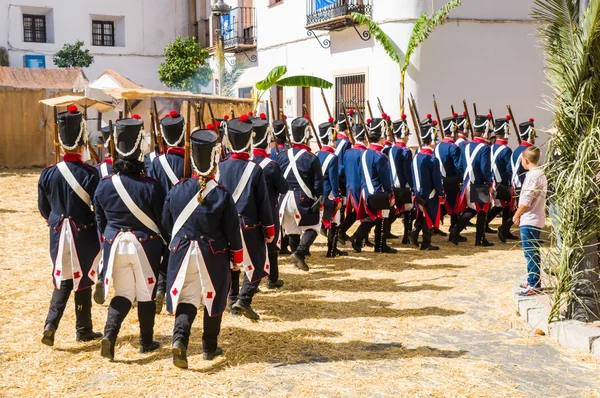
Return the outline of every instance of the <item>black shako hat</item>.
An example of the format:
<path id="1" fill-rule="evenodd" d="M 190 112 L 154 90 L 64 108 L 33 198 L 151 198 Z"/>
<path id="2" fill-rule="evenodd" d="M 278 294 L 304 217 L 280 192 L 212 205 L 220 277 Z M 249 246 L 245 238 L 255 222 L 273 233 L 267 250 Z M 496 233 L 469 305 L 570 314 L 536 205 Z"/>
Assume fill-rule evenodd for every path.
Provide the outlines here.
<path id="1" fill-rule="evenodd" d="M 292 138 L 293 143 L 304 143 L 310 138 L 309 125 L 309 120 L 303 117 L 300 117 L 293 120 L 291 124 Z"/>
<path id="2" fill-rule="evenodd" d="M 252 118 L 252 126 L 254 133 L 253 141 L 253 145 L 259 147 L 263 148 L 270 143 L 269 136 L 267 132 L 269 125 L 266 119 L 262 119 L 263 118 Z"/>
<path id="3" fill-rule="evenodd" d="M 466 114 L 466 112 L 463 112 L 465 113 L 459 115 L 457 118 L 458 129 L 463 132 L 468 130 L 469 126 L 468 120 Z"/>
<path id="4" fill-rule="evenodd" d="M 286 123 L 284 120 L 275 120 L 273 123 L 273 133 L 277 138 L 286 136 L 285 135 L 285 131 Z"/>
<path id="5" fill-rule="evenodd" d="M 522 139 L 527 140 L 531 138 L 533 136 L 535 136 L 534 120 L 535 119 L 531 118 L 526 122 L 520 123 L 519 126 L 519 134 L 521 138 Z"/>
<path id="6" fill-rule="evenodd" d="M 506 118 L 501 118 L 495 119 L 494 124 L 494 133 L 497 135 L 507 135 L 509 134 L 510 126 L 509 122 L 511 119 L 509 115 L 507 115 Z"/>
<path id="7" fill-rule="evenodd" d="M 420 138 L 423 140 L 429 140 L 434 141 L 436 137 L 436 125 L 427 121 L 425 121 L 420 124 Z"/>
<path id="8" fill-rule="evenodd" d="M 407 118 L 405 114 L 403 114 L 400 119 L 393 122 L 392 125 L 393 134 L 397 137 L 400 138 L 410 135 L 410 130 L 408 126 Z"/>
<path id="9" fill-rule="evenodd" d="M 160 121 L 163 139 L 167 146 L 174 147 L 179 147 L 184 145 L 184 118 L 176 110 L 172 110 L 171 112 Z"/>
<path id="10" fill-rule="evenodd" d="M 445 136 L 449 136 L 454 134 L 457 131 L 458 127 L 458 122 L 457 117 L 458 115 L 450 117 L 448 117 L 443 119 L 442 122 L 443 133 Z"/>
<path id="11" fill-rule="evenodd" d="M 68 111 L 57 114 L 60 143 L 62 147 L 68 150 L 72 150 L 84 144 L 84 139 L 81 124 L 83 115 L 78 110 L 75 105 L 68 106 Z"/>
<path id="12" fill-rule="evenodd" d="M 368 127 L 369 131 L 369 137 L 370 141 L 374 142 L 378 141 L 381 137 L 382 133 L 382 128 L 385 127 L 385 119 L 379 118 L 373 118 L 370 122 Z"/>
<path id="13" fill-rule="evenodd" d="M 362 124 L 356 124 L 353 126 L 354 132 L 354 138 L 357 140 L 363 141 L 365 138 L 366 137 L 365 133 L 365 129 Z"/>
<path id="14" fill-rule="evenodd" d="M 190 137 L 192 162 L 196 172 L 200 175 L 206 175 L 210 173 L 218 163 L 220 151 L 215 149 L 219 143 L 217 134 L 213 130 L 201 129 L 193 132 Z"/>
<path id="15" fill-rule="evenodd" d="M 238 152 L 244 152 L 249 150 L 253 131 L 253 125 L 248 115 L 243 114 L 238 118 L 233 119 L 227 122 L 227 135 L 233 151 Z"/>
<path id="16" fill-rule="evenodd" d="M 484 134 L 488 132 L 490 128 L 490 122 L 491 116 L 489 115 L 476 115 L 475 121 L 473 125 L 474 130 L 475 132 L 484 133 Z"/>
<path id="17" fill-rule="evenodd" d="M 328 145 L 333 141 L 335 140 L 335 128 L 333 122 L 327 122 L 321 123 L 318 127 L 319 131 L 318 132 L 319 137 L 323 144 Z"/>
<path id="18" fill-rule="evenodd" d="M 117 156 L 119 159 L 130 160 L 139 160 L 141 155 L 141 150 L 140 146 L 142 138 L 141 132 L 143 125 L 143 120 L 136 118 L 119 119 L 116 123 L 116 137 L 115 147 L 117 152 Z"/>

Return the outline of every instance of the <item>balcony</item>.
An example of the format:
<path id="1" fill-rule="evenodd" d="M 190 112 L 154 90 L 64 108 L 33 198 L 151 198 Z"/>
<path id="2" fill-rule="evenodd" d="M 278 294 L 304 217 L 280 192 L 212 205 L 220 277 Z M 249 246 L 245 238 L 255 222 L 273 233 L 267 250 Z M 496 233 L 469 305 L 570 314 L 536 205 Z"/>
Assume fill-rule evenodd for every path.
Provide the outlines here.
<path id="1" fill-rule="evenodd" d="M 372 16 L 372 0 L 307 0 L 307 24 L 306 29 L 311 30 L 324 30 L 328 31 L 341 29 L 355 25 L 350 15 L 354 12 Z"/>
<path id="2" fill-rule="evenodd" d="M 236 53 L 252 50 L 256 48 L 257 40 L 256 12 L 254 7 L 238 7 L 232 9 L 230 13 L 226 15 L 222 15 L 216 19 L 214 26 L 218 26 L 217 31 L 223 36 L 223 46 L 225 52 Z M 216 41 L 219 35 L 215 35 L 213 44 L 216 44 Z"/>

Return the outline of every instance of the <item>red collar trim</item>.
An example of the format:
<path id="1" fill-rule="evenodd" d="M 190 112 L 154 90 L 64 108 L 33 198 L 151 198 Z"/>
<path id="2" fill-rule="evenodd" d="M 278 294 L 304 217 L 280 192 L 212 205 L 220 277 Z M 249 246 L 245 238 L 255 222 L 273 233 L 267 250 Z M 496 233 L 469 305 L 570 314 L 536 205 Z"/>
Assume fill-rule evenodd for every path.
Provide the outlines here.
<path id="1" fill-rule="evenodd" d="M 379 144 L 373 143 L 372 142 L 369 146 L 369 149 L 374 150 L 380 153 L 383 148 L 383 146 Z"/>
<path id="2" fill-rule="evenodd" d="M 486 143 L 488 142 L 484 139 L 480 137 L 474 137 L 472 142 L 477 143 Z"/>
<path id="3" fill-rule="evenodd" d="M 271 155 L 267 153 L 266 150 L 259 148 L 254 148 L 253 151 L 253 155 L 255 156 L 264 157 L 266 158 L 270 156 Z"/>
<path id="4" fill-rule="evenodd" d="M 337 138 L 340 139 L 345 139 L 349 138 L 344 134 L 346 133 L 340 132 L 337 133 Z"/>
<path id="5" fill-rule="evenodd" d="M 63 160 L 66 162 L 70 162 L 74 163 L 78 162 L 82 163 L 82 156 L 81 154 L 71 153 L 65 153 L 63 157 Z"/>
<path id="6" fill-rule="evenodd" d="M 311 152 L 312 151 L 310 147 L 310 146 L 302 144 L 293 144 L 293 148 L 298 149 L 303 149 L 307 151 L 307 152 Z"/>
<path id="7" fill-rule="evenodd" d="M 387 140 L 385 142 L 385 146 L 390 147 L 394 144 L 390 141 L 388 140 Z"/>
<path id="8" fill-rule="evenodd" d="M 321 151 L 325 151 L 331 153 L 335 153 L 335 151 L 333 147 L 327 145 L 323 145 L 321 149 Z"/>
<path id="9" fill-rule="evenodd" d="M 426 147 L 421 149 L 420 153 L 428 155 L 432 155 L 433 154 L 433 150 L 430 148 Z"/>
<path id="10" fill-rule="evenodd" d="M 367 149 L 367 148 L 364 144 L 360 143 L 355 143 L 355 146 L 354 144 L 353 148 L 358 149 Z"/>
<path id="11" fill-rule="evenodd" d="M 405 148 L 406 146 L 406 144 L 405 143 L 401 141 L 398 141 L 394 144 L 398 147 Z"/>
<path id="12" fill-rule="evenodd" d="M 509 141 L 501 139 L 496 139 L 495 143 L 499 145 L 507 145 Z"/>
<path id="13" fill-rule="evenodd" d="M 468 138 L 462 133 L 458 133 L 458 137 L 466 141 L 468 141 Z"/>
<path id="14" fill-rule="evenodd" d="M 528 147 L 533 146 L 533 144 L 527 141 L 522 141 L 521 144 L 521 146 L 524 146 Z"/>
<path id="15" fill-rule="evenodd" d="M 104 163 L 112 165 L 113 163 L 113 159 L 111 158 L 105 158 Z"/>
<path id="16" fill-rule="evenodd" d="M 243 160 L 247 161 L 250 159 L 250 155 L 249 154 L 244 152 L 245 153 L 231 153 L 231 154 L 230 158 L 236 160 Z"/>
<path id="17" fill-rule="evenodd" d="M 278 144 L 276 145 L 280 148 L 285 148 L 285 144 Z"/>
<path id="18" fill-rule="evenodd" d="M 192 176 L 192 178 L 199 178 L 199 175 L 195 173 L 193 173 Z M 214 180 L 214 174 L 207 177 L 210 178 L 208 179 Z M 216 180 L 215 181 L 216 183 Z"/>
<path id="19" fill-rule="evenodd" d="M 442 140 L 442 142 L 449 143 L 455 143 L 454 139 L 453 139 L 450 137 L 444 137 Z"/>
<path id="20" fill-rule="evenodd" d="M 166 152 L 168 154 L 176 154 L 184 156 L 185 154 L 185 149 L 180 147 L 169 147 Z"/>

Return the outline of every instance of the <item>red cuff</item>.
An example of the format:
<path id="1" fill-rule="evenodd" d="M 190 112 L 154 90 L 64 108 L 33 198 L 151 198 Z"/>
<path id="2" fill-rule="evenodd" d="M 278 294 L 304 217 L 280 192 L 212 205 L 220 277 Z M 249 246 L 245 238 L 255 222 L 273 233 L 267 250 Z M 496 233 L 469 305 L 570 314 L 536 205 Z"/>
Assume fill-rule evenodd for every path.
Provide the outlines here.
<path id="1" fill-rule="evenodd" d="M 233 262 L 235 265 L 239 265 L 243 263 L 243 249 L 235 251 L 232 250 L 233 254 Z"/>
<path id="2" fill-rule="evenodd" d="M 105 239 L 103 235 L 104 234 L 100 234 L 100 243 L 104 243 Z"/>
<path id="3" fill-rule="evenodd" d="M 266 226 L 267 238 L 271 238 L 275 236 L 275 229 L 274 225 Z"/>
<path id="4" fill-rule="evenodd" d="M 333 199 L 336 205 L 340 203 L 342 201 L 341 197 L 337 197 Z"/>

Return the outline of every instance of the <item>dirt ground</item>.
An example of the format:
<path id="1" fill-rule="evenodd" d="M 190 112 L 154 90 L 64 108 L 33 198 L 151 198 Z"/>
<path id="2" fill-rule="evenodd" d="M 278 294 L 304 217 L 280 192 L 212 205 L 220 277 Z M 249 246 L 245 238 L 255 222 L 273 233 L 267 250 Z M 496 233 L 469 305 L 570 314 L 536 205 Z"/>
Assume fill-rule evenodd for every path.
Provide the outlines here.
<path id="1" fill-rule="evenodd" d="M 136 311 L 131 311 L 117 340 L 116 360 L 112 363 L 100 357 L 99 342 L 75 343 L 74 312 L 72 299 L 58 330 L 54 348 L 43 346 L 40 341 L 52 289 L 48 251 L 48 231 L 36 208 L 38 170 L 17 171 L 0 171 L 0 309 L 0 396 L 293 396 L 369 396 L 500 397 L 598 396 L 600 363 L 587 355 L 562 348 L 547 338 L 536 336 L 516 314 L 510 295 L 512 286 L 524 276 L 524 260 L 518 246 L 500 243 L 494 236 L 495 247 L 486 250 L 473 248 L 473 230 L 468 230 L 469 243 L 455 247 L 439 236 L 433 239 L 442 246 L 442 251 L 423 253 L 393 241 L 399 255 L 376 255 L 369 252 L 333 260 L 326 259 L 324 243 L 321 236 L 312 250 L 309 274 L 296 270 L 285 257 L 280 259 L 285 288 L 275 293 L 264 288 L 253 304 L 263 319 L 258 323 L 225 314 L 220 341 L 226 355 L 210 363 L 201 359 L 201 321 L 194 324 L 189 352 L 190 370 L 184 371 L 171 365 L 170 338 L 174 318 L 164 313 L 157 317 L 155 334 L 163 346 L 156 352 L 140 355 Z M 108 308 L 93 304 L 94 328 L 102 332 Z"/>

